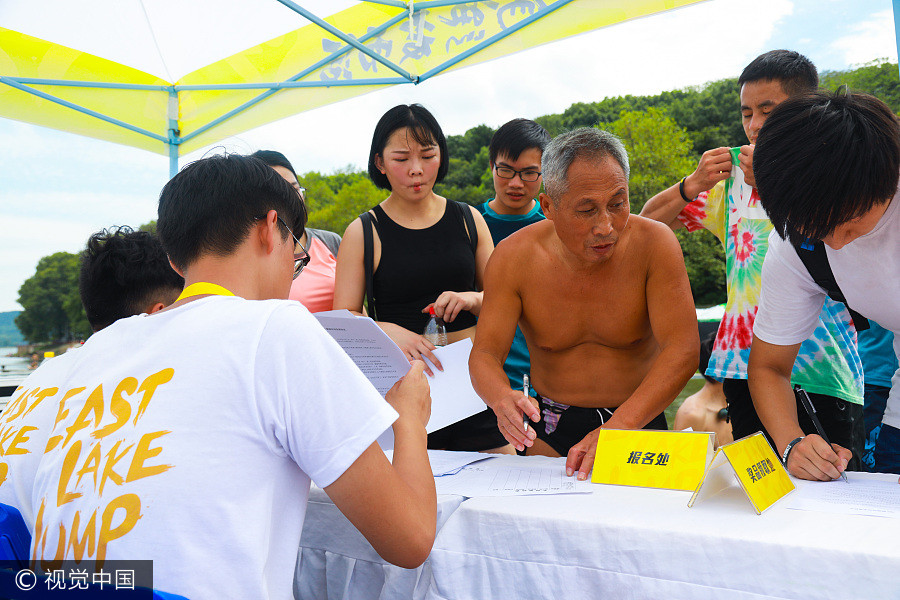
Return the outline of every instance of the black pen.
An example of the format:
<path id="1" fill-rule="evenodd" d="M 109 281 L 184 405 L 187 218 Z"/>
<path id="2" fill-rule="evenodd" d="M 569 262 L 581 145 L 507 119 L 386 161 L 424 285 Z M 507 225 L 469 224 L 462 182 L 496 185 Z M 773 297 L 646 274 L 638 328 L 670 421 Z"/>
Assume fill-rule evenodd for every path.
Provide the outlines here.
<path id="1" fill-rule="evenodd" d="M 822 426 L 816 415 L 816 411 L 806 391 L 799 385 L 795 385 L 794 388 L 798 395 L 801 403 L 809 416 L 819 436 L 827 443 L 831 446 L 831 443 L 829 439 L 826 435 Z M 840 475 L 847 484 L 849 482 L 844 471 L 841 471 Z"/>

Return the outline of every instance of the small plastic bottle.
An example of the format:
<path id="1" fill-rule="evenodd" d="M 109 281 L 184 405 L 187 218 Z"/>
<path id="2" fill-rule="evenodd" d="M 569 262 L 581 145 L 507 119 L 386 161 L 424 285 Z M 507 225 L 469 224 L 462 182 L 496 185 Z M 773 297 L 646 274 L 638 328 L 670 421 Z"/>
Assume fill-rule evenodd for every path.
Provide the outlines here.
<path id="1" fill-rule="evenodd" d="M 435 346 L 447 346 L 446 326 L 442 319 L 436 315 L 434 307 L 432 305 L 429 309 L 429 318 L 423 333 L 424 337 Z"/>

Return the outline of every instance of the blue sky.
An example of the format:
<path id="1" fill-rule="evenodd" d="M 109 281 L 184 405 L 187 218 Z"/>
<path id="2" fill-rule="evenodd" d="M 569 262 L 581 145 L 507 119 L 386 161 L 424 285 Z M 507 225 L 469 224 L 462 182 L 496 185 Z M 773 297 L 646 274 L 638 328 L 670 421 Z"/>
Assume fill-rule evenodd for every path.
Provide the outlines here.
<path id="1" fill-rule="evenodd" d="M 650 94 L 736 75 L 757 54 L 773 48 L 790 48 L 806 54 L 822 70 L 839 70 L 880 58 L 898 60 L 890 0 L 713 0 L 557 42 L 482 65 L 439 76 L 419 86 L 404 86 L 341 102 L 271 124 L 223 141 L 222 148 L 243 153 L 269 147 L 283 151 L 301 173 L 312 169 L 327 173 L 350 164 L 364 166 L 373 125 L 384 111 L 398 103 L 421 102 L 434 112 L 447 134 L 459 134 L 481 122 L 496 127 L 514 117 L 533 117 L 565 110 L 572 102 L 589 102 L 620 94 Z M 120 223 L 136 226 L 155 218 L 157 196 L 168 177 L 168 159 L 151 153 L 0 118 L 0 183 L 0 311 L 17 310 L 18 287 L 32 274 L 40 257 L 59 251 L 78 252 L 91 232 Z M 184 157 L 182 164 L 203 155 L 205 149 Z"/>

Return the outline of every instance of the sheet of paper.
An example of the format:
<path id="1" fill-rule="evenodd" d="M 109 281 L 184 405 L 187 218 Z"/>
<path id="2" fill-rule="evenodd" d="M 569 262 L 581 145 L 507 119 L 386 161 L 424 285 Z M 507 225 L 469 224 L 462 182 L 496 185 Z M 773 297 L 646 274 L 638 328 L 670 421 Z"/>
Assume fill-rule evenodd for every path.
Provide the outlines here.
<path id="1" fill-rule="evenodd" d="M 861 477 L 853 472 L 847 472 L 849 484 L 840 479 L 830 482 L 801 482 L 790 499 L 787 508 L 809 511 L 900 518 L 900 486 L 895 479 L 889 480 L 879 480 Z"/>
<path id="2" fill-rule="evenodd" d="M 437 348 L 434 353 L 443 366 L 443 371 L 432 369 L 434 376 L 428 378 L 431 390 L 432 404 L 432 411 L 427 430 L 430 433 L 487 409 L 486 405 L 477 394 L 472 386 L 467 362 L 473 345 L 471 339 L 465 339 L 449 345 Z"/>
<path id="3" fill-rule="evenodd" d="M 359 317 L 346 309 L 336 309 L 338 310 L 324 311 L 315 313 L 316 318 L 325 317 L 353 318 Z"/>
<path id="4" fill-rule="evenodd" d="M 447 476 L 456 474 L 468 465 L 478 462 L 485 461 L 495 458 L 497 456 L 474 452 L 461 452 L 438 450 L 428 450 L 428 455 L 432 470 L 433 476 L 438 477 Z"/>
<path id="5" fill-rule="evenodd" d="M 394 383 L 409 370 L 409 362 L 401 350 L 373 320 L 367 317 L 358 317 L 346 310 L 348 316 L 315 314 L 317 320 L 339 344 L 383 397 Z M 330 311 L 335 314 L 341 311 Z"/>
<path id="6" fill-rule="evenodd" d="M 466 466 L 456 474 L 436 478 L 435 482 L 437 494 L 451 494 L 469 497 L 490 496 L 511 496 L 579 493 L 592 493 L 590 481 L 578 481 L 574 478 L 565 476 L 564 466 L 554 467 L 518 467 L 502 466 L 502 461 L 485 461 Z"/>
<path id="7" fill-rule="evenodd" d="M 470 338 L 439 348 L 434 351 L 441 363 L 444 371 L 433 369 L 434 377 L 428 377 L 432 401 L 431 417 L 426 427 L 426 432 L 431 433 L 484 410 L 488 408 L 472 388 L 468 367 L 468 359 L 472 346 Z M 393 448 L 393 432 L 389 429 L 376 440 L 384 450 Z"/>

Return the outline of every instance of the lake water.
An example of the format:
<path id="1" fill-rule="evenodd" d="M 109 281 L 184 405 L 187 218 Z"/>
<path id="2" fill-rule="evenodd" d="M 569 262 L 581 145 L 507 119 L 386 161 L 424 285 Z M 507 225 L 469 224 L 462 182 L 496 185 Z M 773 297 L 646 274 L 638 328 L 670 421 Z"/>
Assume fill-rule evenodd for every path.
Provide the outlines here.
<path id="1" fill-rule="evenodd" d="M 29 373 L 30 358 L 26 357 L 21 357 L 7 356 L 13 354 L 17 351 L 17 347 L 0 347 L 0 373 L 4 374 L 9 373 Z"/>

